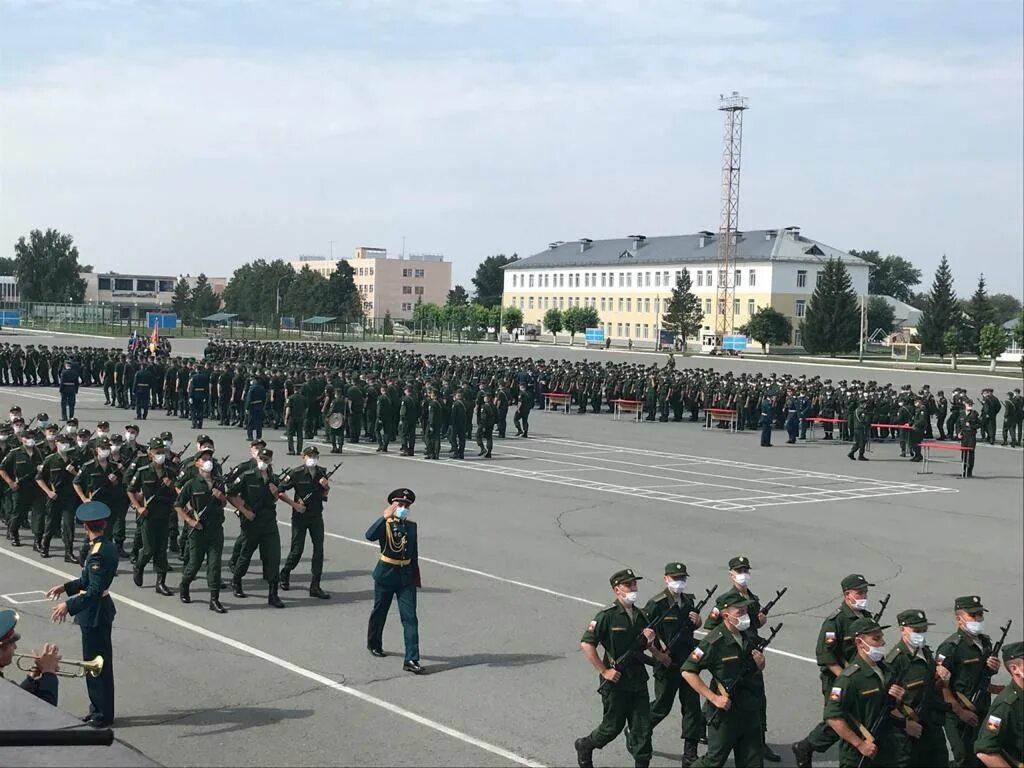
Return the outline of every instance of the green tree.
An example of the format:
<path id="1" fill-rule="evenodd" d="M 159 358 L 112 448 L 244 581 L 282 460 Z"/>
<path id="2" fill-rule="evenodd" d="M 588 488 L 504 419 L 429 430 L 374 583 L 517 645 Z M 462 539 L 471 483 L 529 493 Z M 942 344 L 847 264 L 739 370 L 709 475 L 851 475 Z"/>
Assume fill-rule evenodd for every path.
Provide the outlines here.
<path id="1" fill-rule="evenodd" d="M 574 343 L 575 334 L 582 333 L 589 327 L 595 327 L 600 323 L 597 311 L 593 307 L 587 306 L 574 306 L 566 309 L 562 314 L 562 323 L 565 331 L 569 332 L 570 336 L 570 346 Z"/>
<path id="2" fill-rule="evenodd" d="M 981 329 L 979 339 L 979 349 L 980 355 L 990 361 L 990 370 L 995 370 L 997 358 L 1006 351 L 1008 344 L 1007 336 L 1004 330 L 999 326 L 993 323 L 985 326 Z"/>
<path id="3" fill-rule="evenodd" d="M 762 353 L 767 352 L 766 345 L 789 344 L 792 338 L 792 325 L 789 318 L 770 307 L 762 307 L 752 316 L 750 320 L 740 331 L 762 345 Z"/>
<path id="4" fill-rule="evenodd" d="M 227 311 L 236 313 L 244 320 L 262 320 L 269 325 L 272 317 L 276 316 L 279 303 L 284 309 L 284 300 L 292 281 L 296 279 L 297 273 L 289 264 L 279 259 L 269 263 L 262 259 L 241 266 L 235 270 L 224 292 L 224 301 Z"/>
<path id="5" fill-rule="evenodd" d="M 347 261 L 339 260 L 335 268 L 329 276 L 327 284 L 327 295 L 324 307 L 325 315 L 337 317 L 344 324 L 362 321 L 364 315 L 362 301 L 354 281 L 354 271 Z"/>
<path id="6" fill-rule="evenodd" d="M 465 288 L 461 285 L 457 285 L 452 289 L 448 291 L 446 302 L 446 306 L 457 307 L 465 307 L 469 305 L 469 297 Z"/>
<path id="7" fill-rule="evenodd" d="M 171 304 L 172 311 L 177 315 L 181 323 L 191 323 L 193 319 L 193 315 L 191 311 L 191 290 L 188 281 L 183 278 L 179 278 L 175 284 Z"/>
<path id="8" fill-rule="evenodd" d="M 922 314 L 918 329 L 922 345 L 922 351 L 927 354 L 935 354 L 941 350 L 945 332 L 955 324 L 960 322 L 962 313 L 958 305 L 953 285 L 953 279 L 947 258 L 944 254 L 934 277 L 930 292 L 922 307 Z"/>
<path id="9" fill-rule="evenodd" d="M 962 323 L 957 322 L 946 330 L 943 336 L 941 352 L 950 358 L 954 370 L 956 370 L 958 362 L 958 358 L 960 354 L 968 349 L 967 340 Z"/>
<path id="10" fill-rule="evenodd" d="M 523 313 L 517 306 L 505 306 L 502 313 L 505 330 L 511 334 L 513 330 L 521 326 L 523 321 Z"/>
<path id="11" fill-rule="evenodd" d="M 474 300 L 482 305 L 490 307 L 500 304 L 503 293 L 504 277 L 504 266 L 519 260 L 518 255 L 514 253 L 511 257 L 501 254 L 489 256 L 479 265 L 472 280 L 475 289 Z"/>
<path id="12" fill-rule="evenodd" d="M 871 295 L 868 301 L 867 310 L 867 331 L 869 335 L 880 329 L 888 336 L 895 328 L 895 311 L 889 303 L 878 295 Z"/>
<path id="13" fill-rule="evenodd" d="M 989 296 L 989 301 L 993 314 L 993 322 L 1000 325 L 1014 319 L 1022 310 L 1022 304 L 1020 300 L 1013 296 L 1005 293 L 996 293 Z"/>
<path id="14" fill-rule="evenodd" d="M 393 335 L 394 331 L 394 326 L 390 310 L 386 310 L 383 318 L 382 327 L 383 335 L 387 336 L 389 335 Z"/>
<path id="15" fill-rule="evenodd" d="M 7 276 L 12 276 L 16 275 L 17 262 L 16 258 L 4 257 L 0 257 L 0 275 Z"/>
<path id="16" fill-rule="evenodd" d="M 986 283 L 983 273 L 979 277 L 975 292 L 972 295 L 966 307 L 968 338 L 968 348 L 976 352 L 979 357 L 983 356 L 980 350 L 980 342 L 981 330 L 986 326 L 995 323 L 995 315 L 988 296 Z"/>
<path id="17" fill-rule="evenodd" d="M 448 326 L 449 330 L 460 338 L 463 330 L 469 324 L 469 306 L 458 304 L 447 304 L 442 310 L 442 316 L 444 323 Z"/>
<path id="18" fill-rule="evenodd" d="M 826 263 L 819 282 L 807 306 L 802 328 L 802 344 L 811 355 L 826 352 L 834 358 L 838 353 L 847 352 L 857 347 L 860 333 L 860 314 L 858 301 L 848 271 L 842 262 L 833 258 Z"/>
<path id="19" fill-rule="evenodd" d="M 308 266 L 304 266 L 289 283 L 282 304 L 282 312 L 295 318 L 297 324 L 303 320 L 317 315 L 327 315 L 328 295 L 329 280 L 318 272 L 313 271 Z"/>
<path id="20" fill-rule="evenodd" d="M 202 318 L 218 312 L 221 306 L 221 299 L 213 291 L 205 274 L 200 272 L 190 295 L 189 300 L 194 318 Z"/>
<path id="21" fill-rule="evenodd" d="M 487 332 L 491 317 L 491 312 L 489 308 L 479 303 L 473 302 L 468 308 L 468 324 L 470 328 L 470 333 L 472 338 L 482 338 Z"/>
<path id="22" fill-rule="evenodd" d="M 850 250 L 850 254 L 862 258 L 873 265 L 869 275 L 869 294 L 877 296 L 890 296 L 906 303 L 911 303 L 914 287 L 921 283 L 922 272 L 901 256 L 892 255 L 882 258 L 877 250 L 865 251 Z"/>
<path id="23" fill-rule="evenodd" d="M 50 228 L 44 233 L 36 229 L 30 232 L 28 240 L 21 236 L 15 245 L 15 271 L 21 300 L 29 302 L 83 303 L 87 282 L 79 276 L 80 272 L 92 270 L 80 266 L 78 250 L 71 236 Z"/>
<path id="24" fill-rule="evenodd" d="M 703 312 L 700 299 L 695 296 L 690 289 L 692 285 L 689 271 L 684 268 L 677 280 L 670 297 L 666 303 L 666 310 L 662 318 L 662 327 L 677 336 L 682 337 L 685 347 L 685 339 L 698 335 L 703 322 Z"/>
<path id="25" fill-rule="evenodd" d="M 1022 311 L 1019 316 L 1013 332 L 1013 336 L 1015 344 L 1018 348 L 1024 348 L 1024 311 Z"/>
<path id="26" fill-rule="evenodd" d="M 438 305 L 431 302 L 419 302 L 414 306 L 413 313 L 413 321 L 415 325 L 423 331 L 430 330 L 435 330 L 441 325 L 443 316 L 443 309 Z"/>
<path id="27" fill-rule="evenodd" d="M 563 312 L 552 306 L 545 314 L 542 320 L 543 327 L 553 335 L 553 343 L 555 343 L 558 334 L 563 328 Z"/>

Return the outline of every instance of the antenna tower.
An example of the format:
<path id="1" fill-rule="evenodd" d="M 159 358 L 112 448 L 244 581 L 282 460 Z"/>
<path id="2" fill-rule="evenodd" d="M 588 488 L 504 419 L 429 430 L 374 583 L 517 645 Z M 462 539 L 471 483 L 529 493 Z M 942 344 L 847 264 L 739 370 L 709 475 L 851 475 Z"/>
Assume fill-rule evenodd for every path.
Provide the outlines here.
<path id="1" fill-rule="evenodd" d="M 722 170 L 721 215 L 717 256 L 719 275 L 718 283 L 715 330 L 720 337 L 734 333 L 733 301 L 735 293 L 734 268 L 736 256 L 736 236 L 738 231 L 738 216 L 743 112 L 748 108 L 747 99 L 734 90 L 730 96 L 720 96 L 719 111 L 725 112 Z"/>

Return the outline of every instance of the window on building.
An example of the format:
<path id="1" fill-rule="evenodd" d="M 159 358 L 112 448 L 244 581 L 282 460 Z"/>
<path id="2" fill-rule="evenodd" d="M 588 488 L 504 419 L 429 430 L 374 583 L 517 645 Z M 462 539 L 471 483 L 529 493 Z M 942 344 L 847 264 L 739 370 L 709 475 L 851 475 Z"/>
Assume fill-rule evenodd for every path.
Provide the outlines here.
<path id="1" fill-rule="evenodd" d="M 606 301 L 604 297 L 602 297 L 600 301 L 600 309 L 602 312 L 606 310 Z"/>
<path id="2" fill-rule="evenodd" d="M 530 274 L 528 277 L 528 287 L 532 288 L 533 286 L 534 288 L 534 275 Z"/>
<path id="3" fill-rule="evenodd" d="M 531 310 L 535 309 L 534 308 L 534 296 L 533 298 L 532 296 L 528 298 L 528 308 Z"/>
<path id="4" fill-rule="evenodd" d="M 575 273 L 575 287 L 580 287 L 580 273 Z"/>
<path id="5" fill-rule="evenodd" d="M 726 286 L 727 284 L 726 279 L 727 281 L 727 272 L 724 270 L 718 270 L 718 286 Z"/>
<path id="6" fill-rule="evenodd" d="M 632 287 L 632 273 L 626 273 L 626 287 Z"/>
<path id="7" fill-rule="evenodd" d="M 631 304 L 631 298 L 626 298 L 626 312 L 628 313 L 632 311 Z"/>
<path id="8" fill-rule="evenodd" d="M 748 272 L 748 286 L 752 287 L 756 285 L 756 270 L 750 269 Z"/>
<path id="9" fill-rule="evenodd" d="M 513 273 L 511 281 L 511 284 L 513 288 L 517 287 L 517 284 L 518 276 L 514 274 Z"/>
<path id="10" fill-rule="evenodd" d="M 373 293 L 374 289 L 374 285 L 369 283 L 368 287 L 368 291 L 369 293 Z M 422 289 L 418 289 L 418 293 L 422 293 Z"/>
<path id="11" fill-rule="evenodd" d="M 634 324 L 634 338 L 639 339 L 640 337 L 640 331 L 641 327 L 639 323 Z"/>
<path id="12" fill-rule="evenodd" d="M 564 275 L 565 274 L 561 273 L 558 276 L 558 287 L 564 287 Z"/>
<path id="13" fill-rule="evenodd" d="M 160 292 L 172 292 L 174 289 L 175 280 L 158 280 L 158 288 Z"/>
<path id="14" fill-rule="evenodd" d="M 806 308 L 806 304 L 805 300 L 797 300 L 795 304 L 795 316 L 799 318 L 804 317 Z"/>
<path id="15" fill-rule="evenodd" d="M 402 277 L 406 278 L 410 278 L 413 274 L 413 270 L 410 268 L 403 268 L 402 273 Z M 361 272 L 363 271 L 361 268 Z"/>
<path id="16" fill-rule="evenodd" d="M 630 325 L 627 321 L 627 323 L 624 323 L 624 334 L 626 338 L 630 338 Z"/>
<path id="17" fill-rule="evenodd" d="M 111 290 L 111 279 L 108 277 L 98 277 L 98 290 Z"/>
<path id="18" fill-rule="evenodd" d="M 584 273 L 584 287 L 590 287 L 590 274 L 588 273 Z"/>
<path id="19" fill-rule="evenodd" d="M 711 299 L 705 299 L 704 304 L 704 314 L 711 314 Z"/>
<path id="20" fill-rule="evenodd" d="M 726 310 L 724 300 L 719 300 L 717 304 L 717 311 L 719 315 L 724 315 Z"/>
<path id="21" fill-rule="evenodd" d="M 374 274 L 374 268 L 372 267 L 368 267 L 367 270 L 369 276 L 373 276 Z"/>
<path id="22" fill-rule="evenodd" d="M 595 272 L 596 273 L 591 273 L 591 285 L 596 288 L 597 286 L 597 273 Z"/>
<path id="23" fill-rule="evenodd" d="M 563 310 L 564 306 L 564 299 L 563 297 L 559 297 L 558 304 L 558 308 Z"/>
<path id="24" fill-rule="evenodd" d="M 410 311 L 412 308 L 412 304 L 407 302 L 401 304 L 402 311 Z"/>
<path id="25" fill-rule="evenodd" d="M 519 307 L 521 310 L 525 308 L 525 301 L 524 297 L 519 297 Z"/>
<path id="26" fill-rule="evenodd" d="M 712 270 L 705 270 L 705 282 L 708 288 L 713 286 L 712 278 Z"/>
<path id="27" fill-rule="evenodd" d="M 548 274 L 543 274 L 545 275 L 539 276 L 539 287 L 548 287 Z"/>
<path id="28" fill-rule="evenodd" d="M 733 314 L 738 316 L 741 312 L 741 305 L 739 299 L 733 299 Z"/>
<path id="29" fill-rule="evenodd" d="M 748 315 L 754 315 L 756 311 L 755 305 L 755 301 L 752 299 L 748 299 L 747 304 L 747 311 Z"/>
<path id="30" fill-rule="evenodd" d="M 734 284 L 736 287 L 740 287 L 742 283 L 742 271 L 737 268 L 734 272 Z"/>
<path id="31" fill-rule="evenodd" d="M 600 280 L 601 287 L 606 287 L 606 273 L 602 272 L 601 275 L 601 282 Z"/>
<path id="32" fill-rule="evenodd" d="M 415 269 L 414 272 L 414 277 L 417 278 L 423 278 L 425 275 L 425 270 L 423 269 Z"/>
<path id="33" fill-rule="evenodd" d="M 797 273 L 796 283 L 797 287 L 806 287 L 807 278 L 807 274 L 806 270 L 798 270 Z"/>
<path id="34" fill-rule="evenodd" d="M 660 299 L 656 298 L 654 301 L 654 310 L 655 314 L 660 314 Z"/>
<path id="35" fill-rule="evenodd" d="M 643 337 L 645 340 L 648 339 L 649 328 L 648 324 L 644 324 L 643 327 Z"/>
<path id="36" fill-rule="evenodd" d="M 824 273 L 822 272 L 824 271 L 817 271 L 816 274 L 816 286 L 820 286 L 822 282 Z"/>
<path id="37" fill-rule="evenodd" d="M 408 295 L 412 294 L 412 286 L 406 285 L 402 287 L 402 292 L 404 295 Z"/>
<path id="38" fill-rule="evenodd" d="M 616 326 L 616 336 L 621 337 L 622 335 L 622 323 L 617 323 Z"/>
<path id="39" fill-rule="evenodd" d="M 698 287 L 702 287 L 704 283 L 703 276 L 703 271 L 698 270 L 696 274 L 697 279 L 697 283 L 696 283 Z"/>
<path id="40" fill-rule="evenodd" d="M 654 287 L 661 287 L 661 272 L 655 272 L 654 277 Z"/>
<path id="41" fill-rule="evenodd" d="M 134 283 L 133 279 L 127 278 L 114 278 L 114 290 L 123 291 L 130 291 L 134 290 Z"/>
<path id="42" fill-rule="evenodd" d="M 669 273 L 668 271 L 664 271 L 662 280 L 665 287 L 669 286 Z"/>
<path id="43" fill-rule="evenodd" d="M 798 346 L 802 345 L 802 329 L 796 328 L 794 331 L 793 341 L 794 345 Z"/>
<path id="44" fill-rule="evenodd" d="M 651 309 L 651 302 L 649 298 L 645 298 L 644 301 L 644 312 L 646 313 L 650 313 Z"/>
<path id="45" fill-rule="evenodd" d="M 618 275 L 618 287 L 623 288 L 625 285 L 625 273 L 621 272 Z"/>
<path id="46" fill-rule="evenodd" d="M 618 300 L 618 311 L 623 313 L 625 304 L 624 299 L 620 297 Z"/>
<path id="47" fill-rule="evenodd" d="M 424 295 L 424 287 L 422 286 L 415 286 L 414 291 L 415 295 L 419 295 L 420 296 Z M 372 291 L 372 284 L 371 286 L 371 293 Z"/>
<path id="48" fill-rule="evenodd" d="M 644 272 L 644 283 L 645 287 L 651 287 L 651 272 Z"/>

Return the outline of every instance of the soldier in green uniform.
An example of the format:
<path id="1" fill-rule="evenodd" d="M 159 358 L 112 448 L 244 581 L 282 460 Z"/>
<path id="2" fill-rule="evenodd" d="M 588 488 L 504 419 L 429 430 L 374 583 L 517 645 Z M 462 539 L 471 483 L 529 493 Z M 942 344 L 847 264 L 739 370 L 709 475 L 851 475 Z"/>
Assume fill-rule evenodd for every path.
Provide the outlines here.
<path id="1" fill-rule="evenodd" d="M 69 434 L 58 435 L 55 445 L 57 450 L 45 458 L 36 476 L 36 482 L 47 498 L 46 505 L 46 524 L 43 537 L 42 557 L 50 557 L 50 542 L 60 530 L 64 545 L 64 562 L 77 563 L 73 555 L 74 525 L 74 511 L 77 506 L 77 499 L 73 489 L 74 472 L 68 460 L 73 440 Z"/>
<path id="2" fill-rule="evenodd" d="M 320 451 L 314 446 L 307 446 L 303 452 L 303 465 L 281 473 L 279 489 L 283 491 L 294 490 L 293 499 L 283 496 L 279 497 L 292 507 L 291 526 L 291 547 L 280 574 L 280 589 L 290 590 L 290 574 L 298 564 L 303 553 L 307 531 L 312 544 L 311 580 L 309 590 L 310 597 L 329 599 L 330 595 L 321 589 L 324 554 L 324 527 L 323 510 L 329 490 L 329 483 L 324 469 L 318 465 Z"/>
<path id="3" fill-rule="evenodd" d="M 426 412 L 425 444 L 424 459 L 439 459 L 443 417 L 443 408 L 437 389 L 430 389 Z"/>
<path id="4" fill-rule="evenodd" d="M 535 401 L 533 391 L 525 385 L 520 385 L 518 406 L 513 419 L 513 423 L 516 428 L 517 434 L 528 439 L 529 425 L 529 415 L 534 406 Z"/>
<path id="5" fill-rule="evenodd" d="M 285 607 L 278 594 L 280 559 L 280 537 L 276 513 L 276 503 L 280 495 L 279 480 L 272 469 L 273 451 L 263 447 L 258 453 L 255 467 L 239 474 L 227 488 L 228 499 L 242 515 L 240 522 L 242 531 L 245 537 L 234 570 L 232 584 L 235 597 L 244 598 L 248 596 L 242 589 L 242 580 L 247 573 L 253 553 L 259 548 L 264 580 L 268 582 L 268 604 L 277 608 Z"/>
<path id="6" fill-rule="evenodd" d="M 873 619 L 864 617 L 852 622 L 849 629 L 856 653 L 834 682 L 829 691 L 824 709 L 824 717 L 830 728 L 841 739 L 839 768 L 859 768 L 866 757 L 874 767 L 896 765 L 897 749 L 894 733 L 895 726 L 886 717 L 873 734 L 870 730 L 894 703 L 900 704 L 905 693 L 903 688 L 892 683 L 892 674 L 885 661 L 884 628 Z M 917 726 L 916 731 L 920 734 L 920 726 L 912 722 L 905 727 Z"/>
<path id="7" fill-rule="evenodd" d="M 190 584 L 195 579 L 204 560 L 207 565 L 207 584 L 210 591 L 209 610 L 222 614 L 228 612 L 219 601 L 224 536 L 223 529 L 224 518 L 225 490 L 215 473 L 215 463 L 212 449 L 204 449 L 196 454 L 194 462 L 195 474 L 183 484 L 174 503 L 176 513 L 184 526 L 190 530 L 186 544 L 187 554 L 180 587 L 180 600 L 184 603 L 191 603 Z"/>
<path id="8" fill-rule="evenodd" d="M 701 627 L 703 618 L 697 613 L 693 594 L 685 592 L 688 576 L 685 564 L 677 562 L 665 565 L 665 589 L 647 603 L 643 611 L 651 621 L 664 617 L 656 630 L 658 639 L 671 664 L 655 666 L 653 674 L 655 681 L 654 697 L 650 704 L 652 730 L 670 714 L 677 695 L 681 706 L 683 749 L 682 766 L 686 768 L 697 758 L 697 744 L 704 734 L 704 725 L 698 693 L 682 681 L 681 668 L 683 663 L 696 646 L 694 630 Z"/>
<path id="9" fill-rule="evenodd" d="M 376 452 L 387 452 L 393 429 L 391 422 L 393 417 L 392 408 L 393 402 L 388 395 L 386 383 L 378 386 L 378 396 L 375 402 L 374 435 L 377 445 Z"/>
<path id="10" fill-rule="evenodd" d="M 947 668 L 937 664 L 931 650 L 926 644 L 928 627 L 933 626 L 922 610 L 910 609 L 899 613 L 897 619 L 901 633 L 900 640 L 886 656 L 885 661 L 890 667 L 893 680 L 899 680 L 905 692 L 899 712 L 907 722 L 905 729 L 896 728 L 893 732 L 896 742 L 897 766 L 909 768 L 920 766 L 944 768 L 948 765 L 948 755 L 943 728 L 947 706 L 944 702 L 940 688 L 945 685 L 950 676 Z M 911 728 L 910 722 L 916 723 L 920 729 Z M 912 735 L 916 729 L 920 735 Z"/>
<path id="11" fill-rule="evenodd" d="M 9 512 L 8 531 L 13 546 L 20 546 L 19 529 L 28 522 L 29 514 L 40 495 L 40 490 L 34 481 L 37 473 L 37 468 L 43 461 L 36 444 L 36 432 L 26 431 L 21 433 L 19 445 L 8 452 L 0 465 L 0 476 L 6 483 L 12 496 Z M 35 547 L 37 551 L 41 550 L 37 542 Z"/>
<path id="12" fill-rule="evenodd" d="M 286 382 L 286 391 L 285 419 L 288 444 L 288 455 L 296 455 L 296 451 L 301 454 L 303 446 L 305 419 L 307 404 L 305 397 L 293 382 Z"/>
<path id="13" fill-rule="evenodd" d="M 468 425 L 468 414 L 462 390 L 461 389 L 454 391 L 449 426 L 450 432 L 449 436 L 451 448 L 450 455 L 456 459 L 464 459 L 466 436 Z"/>
<path id="14" fill-rule="evenodd" d="M 839 608 L 829 615 L 824 621 L 819 632 L 816 649 L 816 660 L 820 669 L 821 689 L 827 705 L 836 680 L 857 654 L 857 649 L 851 629 L 852 624 L 859 619 L 873 618 L 867 609 L 868 601 L 868 588 L 874 586 L 862 574 L 850 574 L 841 581 L 843 600 Z M 813 752 L 826 752 L 839 738 L 824 719 L 802 740 L 794 744 L 793 748 L 798 768 L 811 768 Z"/>
<path id="15" fill-rule="evenodd" d="M 764 654 L 756 648 L 748 631 L 752 624 L 749 613 L 751 603 L 736 591 L 722 594 L 716 601 L 716 609 L 723 622 L 710 631 L 691 653 L 682 666 L 682 677 L 698 694 L 707 700 L 705 713 L 708 721 L 708 751 L 691 766 L 722 766 L 731 752 L 737 766 L 760 768 L 763 764 L 763 729 L 760 695 L 754 686 L 741 685 L 731 697 L 725 692 L 751 665 L 759 672 L 764 670 Z M 699 676 L 702 671 L 709 671 L 714 688 L 709 687 Z"/>
<path id="16" fill-rule="evenodd" d="M 976 757 L 987 768 L 1018 768 L 1024 764 L 1024 641 L 1004 644 L 1002 656 L 1004 665 L 1011 676 L 1011 681 L 994 699 L 975 743 Z"/>
<path id="17" fill-rule="evenodd" d="M 173 594 L 166 584 L 168 568 L 167 556 L 169 528 L 168 521 L 176 494 L 174 483 L 176 474 L 173 468 L 166 465 L 166 446 L 160 438 L 153 438 L 148 445 L 148 462 L 139 466 L 129 481 L 128 490 L 132 502 L 138 513 L 142 525 L 143 549 L 133 568 L 133 580 L 136 586 L 142 587 L 144 568 L 152 560 L 157 576 L 155 590 L 159 595 L 168 596 Z"/>
<path id="18" fill-rule="evenodd" d="M 496 417 L 493 405 L 493 394 L 488 390 L 483 395 L 484 400 L 478 411 L 477 430 L 476 437 L 479 448 L 479 455 L 488 458 L 492 458 L 493 444 L 493 434 Z"/>
<path id="19" fill-rule="evenodd" d="M 88 539 L 88 550 L 80 577 L 64 584 L 53 587 L 47 593 L 48 598 L 55 600 L 65 593 L 69 598 L 56 606 L 51 615 L 53 622 L 62 623 L 69 614 L 81 630 L 83 659 L 91 659 L 101 655 L 105 661 L 100 675 L 85 679 L 90 701 L 89 713 L 84 720 L 90 726 L 97 728 L 109 728 L 113 723 L 115 712 L 114 685 L 114 658 L 111 639 L 112 625 L 116 610 L 108 589 L 116 576 L 119 559 L 114 544 L 104 534 L 105 522 L 110 512 L 105 504 L 93 501 L 82 504 L 76 511 L 77 518 L 83 523 Z"/>
<path id="20" fill-rule="evenodd" d="M 327 426 L 327 432 L 332 444 L 331 453 L 341 454 L 344 447 L 348 406 L 347 400 L 342 386 L 338 385 L 330 394 L 330 399 L 325 404 L 326 411 L 325 422 Z M 339 424 L 333 427 L 332 424 Z"/>
<path id="21" fill-rule="evenodd" d="M 650 705 L 647 684 L 648 676 L 641 654 L 647 647 L 663 664 L 671 664 L 671 660 L 654 646 L 655 630 L 647 627 L 649 617 L 636 606 L 638 576 L 630 568 L 613 573 L 609 581 L 616 600 L 611 606 L 599 612 L 586 628 L 581 639 L 581 650 L 602 679 L 598 690 L 602 697 L 603 717 L 600 725 L 588 735 L 574 740 L 579 768 L 593 767 L 593 751 L 604 747 L 615 739 L 628 723 L 630 733 L 628 741 L 636 766 L 648 766 L 652 754 L 651 737 L 652 731 Z M 597 651 L 599 644 L 605 650 L 602 658 Z M 613 663 L 625 657 L 625 661 L 616 667 Z"/>
<path id="22" fill-rule="evenodd" d="M 236 466 L 226 475 L 225 482 L 228 487 L 239 476 L 256 467 L 259 452 L 266 447 L 265 441 L 261 439 L 250 441 L 249 458 Z M 229 570 L 233 572 L 240 553 L 245 543 L 245 530 L 241 529 L 234 543 L 228 566 Z M 241 520 L 240 516 L 236 511 L 236 515 Z"/>
<path id="23" fill-rule="evenodd" d="M 507 415 L 509 408 L 509 396 L 505 386 L 500 386 L 495 396 L 496 426 L 498 439 L 505 439 L 507 427 Z"/>
<path id="24" fill-rule="evenodd" d="M 415 456 L 416 425 L 418 420 L 417 404 L 414 395 L 414 387 L 408 383 L 404 388 L 404 394 L 400 402 L 398 417 L 398 430 L 401 441 L 400 455 L 407 456 Z"/>
<path id="25" fill-rule="evenodd" d="M 963 477 L 972 478 L 977 448 L 977 437 L 978 431 L 981 427 L 981 419 L 971 399 L 964 399 L 963 410 L 960 415 L 957 424 L 957 431 L 962 449 Z"/>
<path id="26" fill-rule="evenodd" d="M 868 411 L 866 401 L 862 401 L 849 418 L 852 437 L 852 445 L 847 457 L 853 460 L 869 461 L 865 455 L 868 431 L 870 424 L 870 415 Z"/>
<path id="27" fill-rule="evenodd" d="M 990 702 L 990 693 L 999 692 L 998 686 L 984 687 L 976 704 L 971 704 L 971 696 L 983 682 L 986 668 L 993 673 L 999 670 L 999 659 L 992 654 L 992 641 L 984 631 L 984 608 L 980 597 L 976 595 L 956 597 L 954 603 L 957 631 L 940 644 L 936 651 L 937 660 L 950 670 L 949 687 L 942 692 L 950 709 L 946 716 L 945 731 L 953 756 L 953 765 L 957 767 L 978 765 L 974 745 L 981 725 L 985 722 Z"/>

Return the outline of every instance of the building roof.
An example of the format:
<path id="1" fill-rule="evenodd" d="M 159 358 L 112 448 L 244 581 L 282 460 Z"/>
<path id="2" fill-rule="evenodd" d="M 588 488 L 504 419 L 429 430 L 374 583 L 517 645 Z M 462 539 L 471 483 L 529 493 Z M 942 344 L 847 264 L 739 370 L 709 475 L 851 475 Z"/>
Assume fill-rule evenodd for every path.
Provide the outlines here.
<path id="1" fill-rule="evenodd" d="M 586 239 L 553 243 L 546 250 L 504 266 L 503 269 L 514 269 L 702 263 L 714 262 L 717 257 L 718 234 L 709 232 L 695 234 L 651 237 L 635 236 L 591 241 Z M 735 262 L 764 261 L 789 261 L 823 263 L 830 258 L 836 258 L 849 264 L 868 264 L 865 260 L 820 242 L 801 236 L 797 227 L 741 232 L 736 244 Z"/>
<path id="2" fill-rule="evenodd" d="M 894 322 L 897 328 L 917 327 L 923 311 L 891 296 L 879 295 L 872 295 L 871 298 L 880 298 L 892 307 L 894 312 Z"/>

